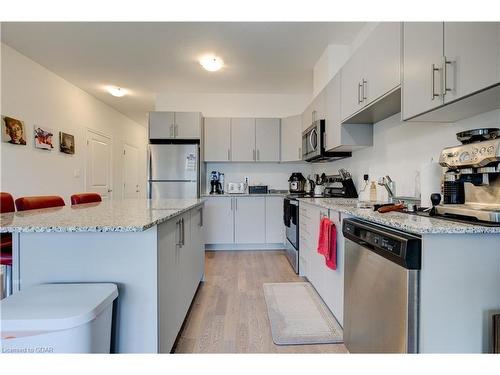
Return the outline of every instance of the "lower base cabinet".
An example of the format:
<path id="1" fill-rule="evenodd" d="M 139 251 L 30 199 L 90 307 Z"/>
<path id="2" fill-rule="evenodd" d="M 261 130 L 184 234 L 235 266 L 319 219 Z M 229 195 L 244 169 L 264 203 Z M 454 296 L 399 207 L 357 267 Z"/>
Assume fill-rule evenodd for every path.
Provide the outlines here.
<path id="1" fill-rule="evenodd" d="M 342 234 L 341 217 L 339 212 L 334 211 L 307 204 L 299 203 L 299 234 L 300 238 L 299 247 L 299 269 L 300 275 L 306 277 L 316 290 L 338 321 L 342 327 L 343 323 L 344 257 L 344 240 Z M 319 231 L 321 219 L 326 216 L 335 224 L 337 235 L 337 270 L 332 270 L 326 266 L 324 255 L 317 253 L 317 248 L 319 236 Z"/>
<path id="2" fill-rule="evenodd" d="M 199 284 L 203 276 L 204 260 L 203 225 L 203 207 L 198 207 L 158 226 L 158 320 L 159 344 L 158 352 L 167 354 L 171 351 Z"/>
<path id="3" fill-rule="evenodd" d="M 205 216 L 206 222 L 204 236 L 206 244 L 217 245 L 229 245 L 233 244 L 240 245 L 250 244 L 252 245 L 269 244 L 273 246 L 277 244 L 284 244 L 283 201 L 283 196 L 246 196 L 215 196 L 207 197 L 205 201 Z"/>

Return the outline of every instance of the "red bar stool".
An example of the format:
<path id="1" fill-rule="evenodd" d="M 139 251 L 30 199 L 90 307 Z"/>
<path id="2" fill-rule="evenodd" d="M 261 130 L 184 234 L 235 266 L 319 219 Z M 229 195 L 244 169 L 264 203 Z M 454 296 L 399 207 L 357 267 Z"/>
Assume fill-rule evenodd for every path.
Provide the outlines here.
<path id="1" fill-rule="evenodd" d="M 2 290 L 2 296 L 9 296 L 12 292 L 12 233 L 0 233 L 0 265 L 5 266 L 5 281 L 1 284 L 4 286 L 4 290 Z M 11 194 L 4 192 L 0 192 L 0 213 L 6 213 L 15 211 L 14 200 Z"/>
<path id="2" fill-rule="evenodd" d="M 28 210 L 48 208 L 65 206 L 64 200 L 59 196 L 32 196 L 30 197 L 22 197 L 15 200 L 15 204 L 18 211 L 24 211 Z"/>
<path id="3" fill-rule="evenodd" d="M 78 193 L 80 194 L 75 194 L 71 196 L 71 204 L 74 205 L 89 203 L 101 202 L 102 200 L 101 196 L 97 193 Z"/>

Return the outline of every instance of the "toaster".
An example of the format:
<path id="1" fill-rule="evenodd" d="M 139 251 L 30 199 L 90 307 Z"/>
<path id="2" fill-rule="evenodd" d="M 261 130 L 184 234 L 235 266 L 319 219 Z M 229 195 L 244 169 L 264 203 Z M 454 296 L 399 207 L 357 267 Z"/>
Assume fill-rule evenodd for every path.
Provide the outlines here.
<path id="1" fill-rule="evenodd" d="M 230 182 L 229 181 L 228 186 L 227 193 L 232 194 L 245 194 L 246 192 L 246 184 L 243 182 L 238 183 Z"/>

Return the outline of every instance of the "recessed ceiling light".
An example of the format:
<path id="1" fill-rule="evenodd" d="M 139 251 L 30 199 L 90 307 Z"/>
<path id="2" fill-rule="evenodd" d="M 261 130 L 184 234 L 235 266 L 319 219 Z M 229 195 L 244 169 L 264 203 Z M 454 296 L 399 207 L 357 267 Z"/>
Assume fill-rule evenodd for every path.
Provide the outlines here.
<path id="1" fill-rule="evenodd" d="M 128 91 L 122 88 L 112 86 L 108 86 L 107 89 L 108 92 L 112 95 L 116 97 L 122 97 L 126 95 Z"/>
<path id="2" fill-rule="evenodd" d="M 205 69 L 212 72 L 220 70 L 223 66 L 224 65 L 224 61 L 219 57 L 214 55 L 207 55 L 202 57 L 199 61 L 199 62 L 203 67 Z"/>

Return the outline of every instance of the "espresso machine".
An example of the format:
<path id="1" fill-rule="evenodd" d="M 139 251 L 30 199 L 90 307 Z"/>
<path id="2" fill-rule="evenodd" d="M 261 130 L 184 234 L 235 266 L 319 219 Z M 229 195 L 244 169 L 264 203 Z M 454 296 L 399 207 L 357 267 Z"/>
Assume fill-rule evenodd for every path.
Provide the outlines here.
<path id="1" fill-rule="evenodd" d="M 210 194 L 224 194 L 224 173 L 221 173 L 216 171 L 212 171 L 210 177 L 210 183 L 211 187 Z"/>
<path id="2" fill-rule="evenodd" d="M 446 168 L 443 178 L 443 202 L 439 204 L 440 196 L 434 193 L 431 198 L 433 202 L 433 214 L 453 218 L 470 221 L 480 221 L 500 224 L 500 128 L 488 128 L 486 129 L 476 129 L 457 133 L 457 139 L 463 144 L 458 146 L 446 148 L 442 150 L 439 161 L 440 165 Z"/>

